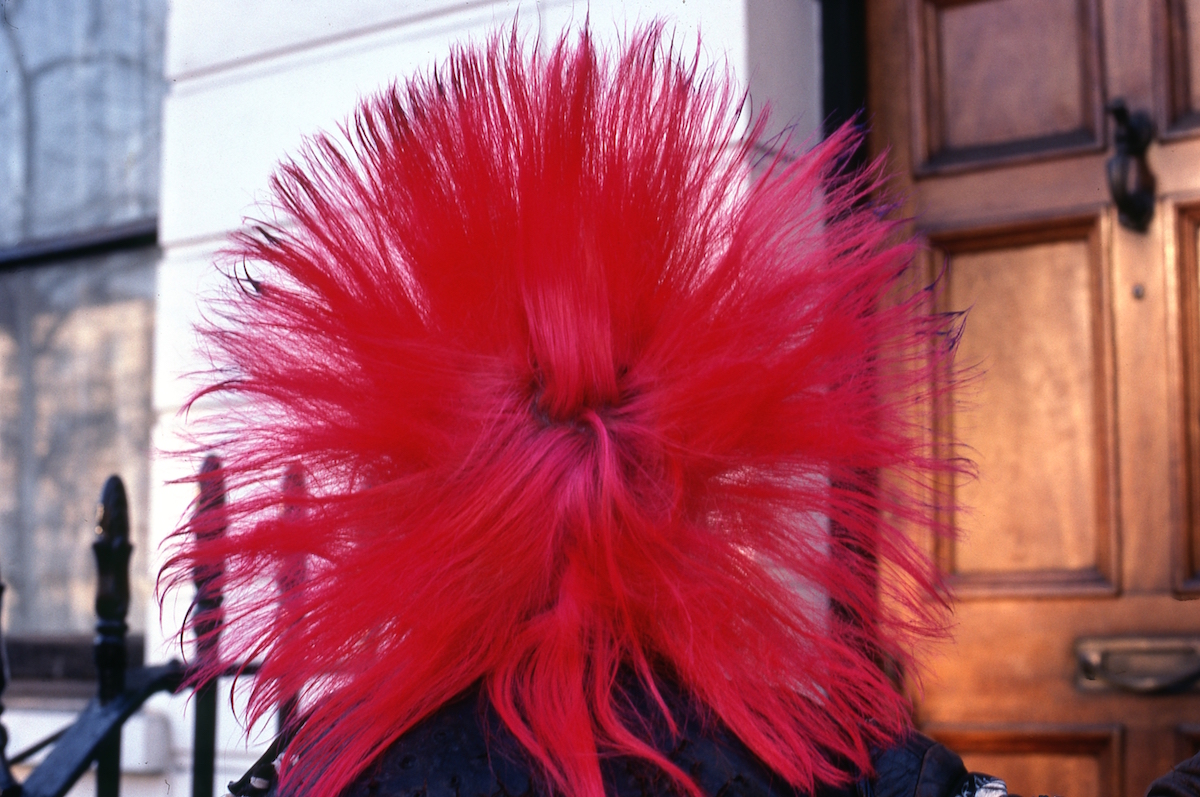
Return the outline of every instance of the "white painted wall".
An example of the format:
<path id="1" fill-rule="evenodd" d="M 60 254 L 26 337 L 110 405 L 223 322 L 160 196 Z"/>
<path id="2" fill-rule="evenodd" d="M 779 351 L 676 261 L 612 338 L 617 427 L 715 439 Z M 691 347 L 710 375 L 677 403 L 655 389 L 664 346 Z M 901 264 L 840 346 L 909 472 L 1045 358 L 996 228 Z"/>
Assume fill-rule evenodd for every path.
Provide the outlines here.
<path id="1" fill-rule="evenodd" d="M 791 128 L 793 140 L 804 140 L 820 131 L 819 3 L 815 0 L 656 0 L 638 3 L 507 0 L 255 0 L 175 0 L 168 21 L 166 68 L 170 88 L 164 107 L 159 238 L 164 252 L 158 275 L 154 399 L 157 418 L 155 441 L 161 450 L 173 448 L 183 421 L 178 412 L 190 389 L 181 375 L 204 368 L 194 353 L 193 325 L 198 317 L 198 299 L 218 283 L 211 259 L 226 237 L 266 196 L 269 175 L 278 161 L 296 150 L 307 134 L 332 130 L 352 113 L 359 99 L 445 59 L 453 42 L 482 39 L 517 16 L 520 29 L 552 39 L 587 16 L 597 38 L 613 42 L 625 30 L 660 16 L 691 42 L 700 31 L 703 57 L 716 66 L 728 64 L 739 79 L 748 82 L 755 109 L 771 98 L 773 132 Z M 147 710 L 164 718 L 172 760 L 167 773 L 133 783 L 140 793 L 187 794 L 191 741 L 191 710 L 186 698 L 159 696 Z M 188 463 L 159 457 L 152 472 L 151 543 L 159 547 L 180 520 L 192 491 L 166 482 L 185 473 Z M 225 698 L 219 725 L 220 784 L 239 776 L 265 745 L 274 727 L 256 730 L 249 745 Z M 176 635 L 189 595 L 176 595 L 147 621 L 147 659 L 160 661 L 181 655 Z M 161 547 L 148 564 L 156 573 L 164 558 Z"/>

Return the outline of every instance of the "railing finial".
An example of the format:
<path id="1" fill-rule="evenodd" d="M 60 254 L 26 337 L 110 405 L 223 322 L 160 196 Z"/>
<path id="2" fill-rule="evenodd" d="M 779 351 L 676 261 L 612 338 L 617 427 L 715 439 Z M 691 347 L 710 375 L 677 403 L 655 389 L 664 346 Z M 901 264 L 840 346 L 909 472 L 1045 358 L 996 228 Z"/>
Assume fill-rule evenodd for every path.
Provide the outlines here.
<path id="1" fill-rule="evenodd" d="M 96 530 L 97 538 L 92 546 L 96 558 L 98 577 L 95 606 L 97 614 L 95 656 L 99 682 L 99 697 L 102 703 L 108 702 L 124 689 L 126 662 L 126 636 L 128 628 L 126 621 L 130 601 L 129 568 L 132 546 L 129 540 L 129 514 L 125 489 L 119 476 L 110 476 L 104 485 L 97 511 Z"/>
<path id="2" fill-rule="evenodd" d="M 104 484 L 98 506 L 95 530 L 97 537 L 92 546 L 97 565 L 98 576 L 95 606 L 97 617 L 94 652 L 98 681 L 98 701 L 102 706 L 114 700 L 124 691 L 127 664 L 126 637 L 128 626 L 126 622 L 130 600 L 129 565 L 132 549 L 129 537 L 129 513 L 125 488 L 120 478 L 114 475 L 109 477 Z M 120 725 L 103 740 L 97 753 L 97 797 L 115 797 L 119 794 L 121 731 Z"/>

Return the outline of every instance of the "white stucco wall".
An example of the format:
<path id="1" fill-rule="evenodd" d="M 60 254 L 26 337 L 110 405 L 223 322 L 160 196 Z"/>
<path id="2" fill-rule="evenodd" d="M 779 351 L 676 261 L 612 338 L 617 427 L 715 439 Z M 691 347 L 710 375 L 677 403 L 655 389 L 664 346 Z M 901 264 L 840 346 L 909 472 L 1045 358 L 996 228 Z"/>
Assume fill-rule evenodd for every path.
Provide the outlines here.
<path id="1" fill-rule="evenodd" d="M 814 0 L 662 0 L 626 4 L 614 0 L 519 2 L 507 0 L 357 0 L 175 0 L 168 21 L 166 68 L 170 88 L 164 106 L 159 237 L 164 255 L 159 267 L 154 369 L 155 441 L 160 448 L 174 448 L 183 419 L 177 414 L 190 389 L 182 375 L 205 367 L 194 352 L 198 300 L 219 279 L 210 263 L 229 232 L 265 198 L 269 175 L 279 159 L 295 151 L 306 134 L 331 129 L 350 115 L 359 99 L 444 59 L 452 42 L 482 38 L 517 15 L 521 29 L 552 39 L 587 16 L 597 37 L 610 41 L 638 23 L 661 16 L 691 41 L 701 31 L 702 56 L 714 64 L 728 64 L 739 79 L 748 82 L 756 109 L 770 97 L 773 110 L 772 131 L 790 128 L 795 139 L 805 140 L 820 128 L 819 4 Z M 158 697 L 148 709 L 167 718 L 172 763 L 169 772 L 138 786 L 152 794 L 189 790 L 191 719 L 187 698 Z M 151 543 L 159 547 L 179 521 L 192 496 L 190 488 L 166 484 L 183 473 L 183 462 L 160 457 L 152 470 Z M 226 700 L 222 700 L 218 745 L 221 750 L 218 784 L 239 776 L 269 739 L 274 725 L 263 728 L 248 747 Z M 159 661 L 179 656 L 176 634 L 189 595 L 178 595 L 147 620 L 147 658 Z M 160 546 L 148 565 L 156 572 L 164 557 Z"/>

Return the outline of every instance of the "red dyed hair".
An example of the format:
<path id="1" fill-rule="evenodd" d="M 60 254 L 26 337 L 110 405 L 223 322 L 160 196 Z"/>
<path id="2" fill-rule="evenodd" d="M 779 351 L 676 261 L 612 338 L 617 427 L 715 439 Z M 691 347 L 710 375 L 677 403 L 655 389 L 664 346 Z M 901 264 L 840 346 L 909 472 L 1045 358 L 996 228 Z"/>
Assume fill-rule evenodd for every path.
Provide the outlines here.
<path id="1" fill-rule="evenodd" d="M 906 730 L 908 707 L 877 663 L 886 657 L 907 663 L 916 638 L 940 629 L 938 583 L 899 527 L 937 528 L 927 487 L 956 465 L 932 448 L 925 413 L 951 357 L 956 320 L 931 313 L 929 291 L 903 292 L 915 248 L 868 201 L 878 187 L 878 168 L 835 180 L 858 137 L 845 129 L 804 155 L 760 157 L 761 120 L 738 138 L 742 96 L 727 79 L 671 52 L 652 28 L 607 59 L 585 32 L 538 55 L 513 38 L 455 52 L 443 68 L 365 102 L 340 139 L 320 135 L 274 176 L 275 218 L 237 233 L 230 254 L 236 284 L 204 331 L 215 366 L 208 394 L 228 398 L 199 441 L 224 457 L 230 532 L 178 548 L 167 578 L 225 562 L 228 615 L 221 661 L 203 663 L 200 679 L 253 655 L 263 657 L 250 708 L 258 716 L 297 692 L 312 714 L 294 738 L 284 791 L 334 795 L 392 740 L 480 679 L 489 699 L 552 787 L 571 797 L 601 797 L 600 753 L 642 755 L 695 787 L 638 736 L 642 724 L 615 692 L 618 670 L 630 672 L 650 690 L 664 676 L 689 692 L 789 783 L 806 790 L 870 769 L 868 751 Z M 296 462 L 304 467 L 307 495 L 277 487 Z M 879 600 L 879 569 L 895 596 Z M 303 573 L 269 587 L 280 568 Z M 205 534 L 203 517 L 178 534 Z"/>

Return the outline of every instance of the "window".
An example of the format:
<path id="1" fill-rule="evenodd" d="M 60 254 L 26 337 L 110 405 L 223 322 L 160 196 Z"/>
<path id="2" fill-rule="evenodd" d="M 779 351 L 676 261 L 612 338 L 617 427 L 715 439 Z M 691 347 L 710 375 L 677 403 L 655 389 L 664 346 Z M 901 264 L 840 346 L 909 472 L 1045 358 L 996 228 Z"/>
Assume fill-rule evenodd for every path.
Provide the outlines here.
<path id="1" fill-rule="evenodd" d="M 131 570 L 133 661 L 141 658 L 137 636 L 144 627 L 153 582 L 146 566 L 155 280 L 160 107 L 164 89 L 162 70 L 165 0 L 123 0 L 64 4 L 0 0 L 0 574 L 6 583 L 3 622 L 15 681 L 32 680 L 44 686 L 90 677 L 95 569 L 90 547 L 95 505 L 105 477 L 119 473 L 128 489 L 135 554 Z"/>

